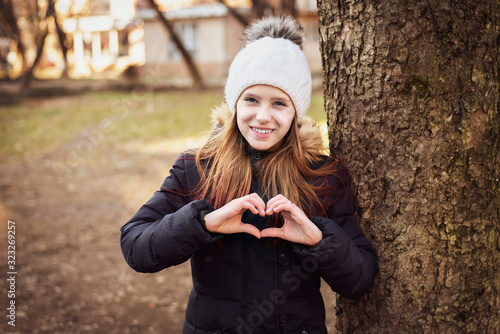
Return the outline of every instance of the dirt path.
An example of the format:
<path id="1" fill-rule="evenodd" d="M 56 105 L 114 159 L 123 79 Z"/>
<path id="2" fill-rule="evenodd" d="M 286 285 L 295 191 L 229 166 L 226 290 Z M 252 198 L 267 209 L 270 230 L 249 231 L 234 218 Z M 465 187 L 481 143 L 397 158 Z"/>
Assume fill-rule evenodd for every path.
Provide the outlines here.
<path id="1" fill-rule="evenodd" d="M 180 333 L 189 291 L 192 285 L 188 263 L 154 274 L 139 274 L 130 269 L 123 259 L 119 245 L 119 229 L 152 194 L 160 186 L 176 155 L 152 153 L 140 150 L 140 145 L 124 147 L 111 147 L 105 143 L 94 147 L 78 159 L 74 159 L 75 147 L 84 139 L 74 138 L 64 146 L 32 160 L 7 164 L 0 161 L 0 246 L 6 263 L 6 229 L 8 220 L 16 222 L 16 327 L 9 326 L 3 311 L 0 332 L 21 333 Z M 333 329 L 333 293 L 323 288 L 329 316 L 328 326 Z M 0 283 L 1 293 L 1 310 L 7 307 L 7 281 L 3 278 Z M 2 269 L 2 278 L 6 271 Z"/>

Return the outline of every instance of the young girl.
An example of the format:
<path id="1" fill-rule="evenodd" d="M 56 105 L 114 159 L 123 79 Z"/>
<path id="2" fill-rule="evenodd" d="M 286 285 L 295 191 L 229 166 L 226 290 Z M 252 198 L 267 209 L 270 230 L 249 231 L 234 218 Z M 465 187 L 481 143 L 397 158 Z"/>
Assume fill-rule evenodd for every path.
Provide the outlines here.
<path id="1" fill-rule="evenodd" d="M 370 286 L 377 271 L 377 261 L 375 251 L 358 226 L 353 216 L 353 204 L 344 167 L 336 160 L 321 154 L 324 149 L 318 128 L 305 115 L 310 103 L 311 91 L 311 75 L 302 48 L 303 28 L 292 18 L 279 17 L 260 20 L 246 29 L 246 45 L 238 54 L 230 66 L 225 92 L 226 104 L 215 111 L 218 126 L 206 144 L 200 149 L 180 154 L 160 189 L 121 229 L 121 247 L 127 263 L 138 272 L 156 272 L 191 259 L 193 284 L 182 333 L 326 333 L 324 304 L 320 292 L 320 278 L 324 279 L 334 291 L 348 298 L 360 298 Z"/>

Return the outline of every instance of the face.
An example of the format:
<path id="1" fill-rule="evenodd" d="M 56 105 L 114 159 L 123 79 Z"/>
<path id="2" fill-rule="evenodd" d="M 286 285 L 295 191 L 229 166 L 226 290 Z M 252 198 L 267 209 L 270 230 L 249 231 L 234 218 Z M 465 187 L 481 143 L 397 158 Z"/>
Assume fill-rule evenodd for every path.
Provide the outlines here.
<path id="1" fill-rule="evenodd" d="M 248 88 L 242 93 L 236 104 L 236 114 L 238 127 L 241 133 L 251 147 L 257 150 L 266 151 L 271 151 L 277 148 L 289 130 L 296 113 L 292 102 L 288 95 L 281 90 L 272 86 L 262 85 L 256 85 Z"/>

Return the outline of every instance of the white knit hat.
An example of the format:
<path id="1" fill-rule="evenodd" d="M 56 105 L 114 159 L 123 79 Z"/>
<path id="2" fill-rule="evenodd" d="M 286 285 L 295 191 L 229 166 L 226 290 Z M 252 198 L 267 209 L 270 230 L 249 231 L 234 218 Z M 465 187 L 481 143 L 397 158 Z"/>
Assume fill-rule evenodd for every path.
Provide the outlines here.
<path id="1" fill-rule="evenodd" d="M 236 108 L 236 102 L 246 88 L 259 84 L 272 86 L 282 90 L 289 96 L 293 103 L 299 120 L 303 117 L 310 105 L 312 88 L 310 70 L 305 55 L 299 47 L 294 43 L 287 39 L 279 38 L 263 37 L 245 46 L 236 56 L 230 66 L 225 88 L 225 99 L 232 113 L 234 113 Z"/>

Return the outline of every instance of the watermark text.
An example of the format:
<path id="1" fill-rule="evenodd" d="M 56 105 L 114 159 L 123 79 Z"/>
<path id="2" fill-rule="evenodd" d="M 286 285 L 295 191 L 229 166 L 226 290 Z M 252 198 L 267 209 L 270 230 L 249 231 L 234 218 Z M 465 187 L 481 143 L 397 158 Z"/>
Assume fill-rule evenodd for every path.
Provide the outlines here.
<path id="1" fill-rule="evenodd" d="M 7 252 L 7 295 L 8 301 L 9 301 L 7 309 L 7 323 L 11 326 L 15 326 L 16 316 L 16 278 L 17 274 L 16 263 L 16 226 L 15 222 L 9 220 L 7 223 L 7 243 L 8 241 Z"/>

